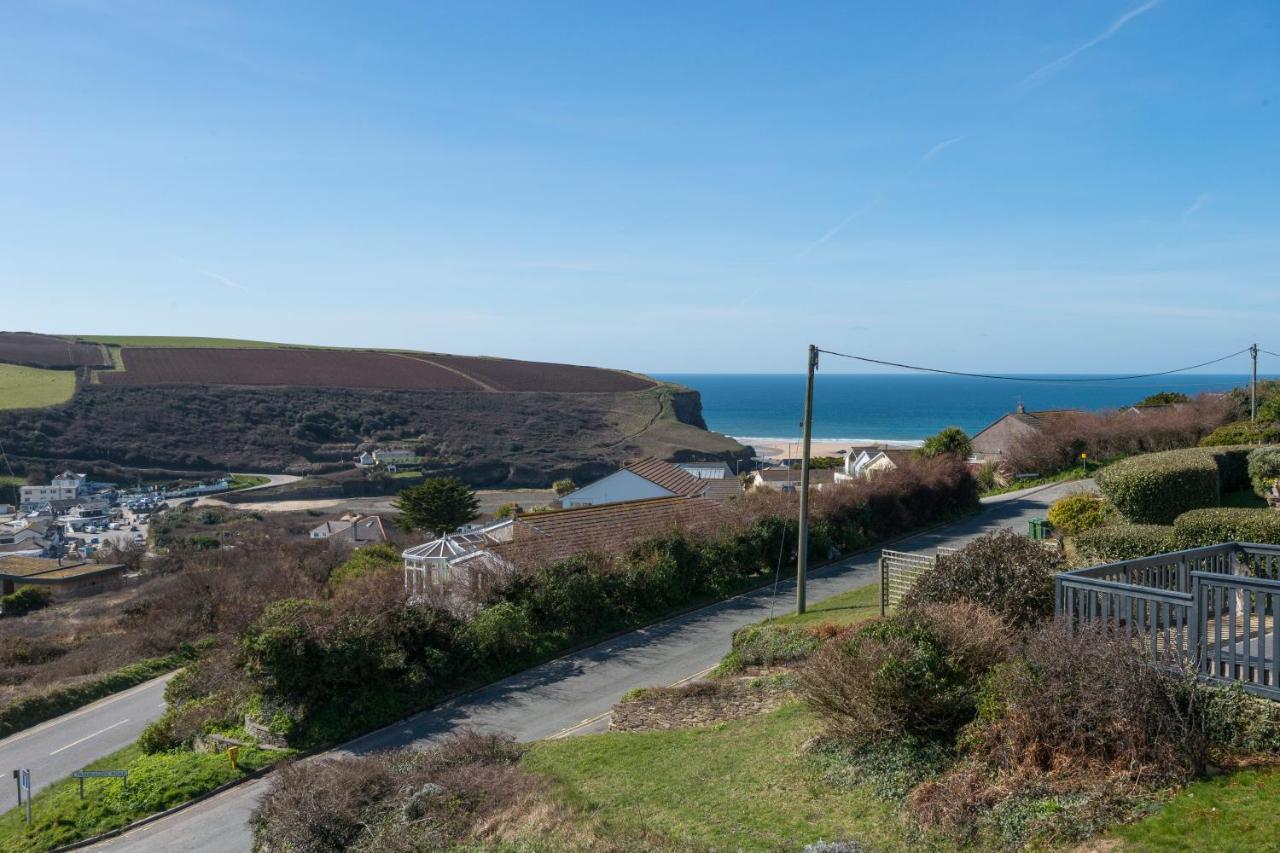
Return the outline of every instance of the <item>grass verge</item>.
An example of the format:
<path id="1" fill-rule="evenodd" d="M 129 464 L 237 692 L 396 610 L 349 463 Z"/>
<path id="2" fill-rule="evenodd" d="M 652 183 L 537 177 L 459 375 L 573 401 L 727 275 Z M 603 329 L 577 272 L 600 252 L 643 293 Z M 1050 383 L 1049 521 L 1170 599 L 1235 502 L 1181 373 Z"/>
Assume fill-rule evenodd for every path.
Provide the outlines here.
<path id="1" fill-rule="evenodd" d="M 1114 831 L 1099 849 L 1130 851 L 1234 851 L 1273 850 L 1277 848 L 1276 831 L 1266 815 L 1273 814 L 1280 803 L 1280 767 L 1247 769 L 1190 784 L 1152 816 Z"/>
<path id="2" fill-rule="evenodd" d="M 13 853 L 43 851 L 125 826 L 134 821 L 191 799 L 279 760 L 283 754 L 245 748 L 239 756 L 239 769 L 233 769 L 225 755 L 179 751 L 147 755 L 135 744 L 92 763 L 85 769 L 123 769 L 129 772 L 127 787 L 117 779 L 86 779 L 84 799 L 80 799 L 78 782 L 73 779 L 62 780 L 37 793 L 32 802 L 32 824 L 25 823 L 25 808 L 13 808 L 0 816 L 0 849 Z"/>
<path id="3" fill-rule="evenodd" d="M 1094 476 L 1100 466 L 1091 464 L 1087 472 L 1081 467 L 1072 468 L 1050 475 L 1016 480 L 1007 486 L 984 491 L 979 496 L 983 498 L 1005 494 L 1039 486 L 1085 479 Z"/>
<path id="4" fill-rule="evenodd" d="M 264 485 L 270 482 L 270 478 L 264 475 L 242 474 L 235 474 L 231 477 L 230 484 L 230 490 L 234 491 L 242 489 Z"/>
<path id="5" fill-rule="evenodd" d="M 536 743 L 522 761 L 525 768 L 552 778 L 562 799 L 625 836 L 649 832 L 661 833 L 676 849 L 793 850 L 811 842 L 855 839 L 871 849 L 904 849 L 906 840 L 894 808 L 862 786 L 837 787 L 822 783 L 818 766 L 801 752 L 801 745 L 818 732 L 818 720 L 800 705 L 791 705 L 771 714 L 694 729 L 630 733 L 618 732 Z"/>
<path id="6" fill-rule="evenodd" d="M 9 364 L 0 364 L 0 409 L 41 408 L 60 404 L 70 400 L 74 393 L 76 384 L 75 372 L 70 370 L 48 370 Z"/>
<path id="7" fill-rule="evenodd" d="M 815 603 L 809 604 L 804 614 L 793 613 L 765 620 L 760 624 L 783 625 L 811 625 L 826 624 L 851 625 L 879 615 L 880 597 L 880 587 L 878 582 L 844 592 Z"/>

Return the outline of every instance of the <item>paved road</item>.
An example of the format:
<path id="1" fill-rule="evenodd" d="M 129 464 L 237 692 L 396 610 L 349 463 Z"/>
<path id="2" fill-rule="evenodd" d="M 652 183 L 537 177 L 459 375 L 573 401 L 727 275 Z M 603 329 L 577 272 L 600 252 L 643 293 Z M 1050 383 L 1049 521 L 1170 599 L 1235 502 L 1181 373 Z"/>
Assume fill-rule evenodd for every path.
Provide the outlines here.
<path id="1" fill-rule="evenodd" d="M 524 741 L 605 730 L 609 709 L 629 688 L 678 682 L 707 671 L 727 652 L 732 630 L 770 615 L 773 604 L 781 614 L 793 605 L 794 583 L 783 583 L 774 602 L 770 590 L 752 592 L 628 634 L 534 668 L 349 743 L 329 754 L 357 754 L 384 748 L 421 744 L 460 725 L 507 732 Z M 241 786 L 98 846 L 94 850 L 127 851 L 181 850 L 185 853 L 219 853 L 250 850 L 251 840 L 246 819 L 271 782 L 266 777 Z M 1069 483 L 985 500 L 981 515 L 929 533 L 911 537 L 893 546 L 908 551 L 930 551 L 940 545 L 958 545 L 986 531 L 1004 527 L 1025 530 L 1028 518 L 1043 515 L 1047 506 L 1063 494 L 1082 487 L 1080 483 Z M 814 572 L 809 583 L 809 600 L 816 601 L 876 581 L 878 550 Z"/>
<path id="2" fill-rule="evenodd" d="M 174 674 L 170 673 L 100 700 L 63 716 L 17 733 L 0 741 L 0 775 L 8 778 L 12 769 L 31 768 L 33 788 L 37 790 L 72 773 L 95 760 L 133 743 L 148 723 L 160 716 L 164 708 L 164 686 Z"/>

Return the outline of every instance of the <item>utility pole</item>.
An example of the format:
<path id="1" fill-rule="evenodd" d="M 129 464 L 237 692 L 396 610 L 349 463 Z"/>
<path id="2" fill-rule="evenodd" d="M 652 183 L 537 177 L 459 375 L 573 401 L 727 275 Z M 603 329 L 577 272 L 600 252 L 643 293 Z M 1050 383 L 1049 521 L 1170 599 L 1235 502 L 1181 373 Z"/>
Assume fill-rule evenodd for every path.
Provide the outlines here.
<path id="1" fill-rule="evenodd" d="M 811 436 L 812 432 L 814 375 L 818 366 L 819 352 L 815 345 L 810 344 L 808 350 L 807 380 L 803 427 L 799 526 L 797 556 L 797 614 L 803 614 L 806 609 L 806 585 L 808 550 L 808 526 Z"/>
<path id="2" fill-rule="evenodd" d="M 1251 359 L 1252 363 L 1251 380 L 1251 420 L 1256 422 L 1257 414 L 1257 358 L 1259 350 L 1258 344 L 1254 343 L 1250 348 Z"/>

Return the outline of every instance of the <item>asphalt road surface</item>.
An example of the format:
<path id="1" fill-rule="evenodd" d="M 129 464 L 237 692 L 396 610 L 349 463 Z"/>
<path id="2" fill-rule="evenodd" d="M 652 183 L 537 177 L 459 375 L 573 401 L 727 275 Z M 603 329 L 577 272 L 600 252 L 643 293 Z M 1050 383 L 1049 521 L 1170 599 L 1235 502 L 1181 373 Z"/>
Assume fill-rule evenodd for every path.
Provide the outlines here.
<path id="1" fill-rule="evenodd" d="M 629 689 L 651 685 L 670 684 L 697 676 L 715 666 L 728 649 L 733 629 L 793 607 L 794 582 L 782 583 L 775 602 L 771 590 L 754 591 L 631 633 L 536 667 L 348 743 L 326 755 L 357 754 L 385 748 L 420 745 L 461 725 L 510 733 L 522 741 L 605 731 L 610 707 Z M 129 851 L 181 850 L 185 853 L 245 852 L 252 846 L 247 818 L 271 782 L 269 776 L 235 788 L 92 848 L 96 850 Z M 1050 503 L 1083 484 L 1072 482 L 986 499 L 981 515 L 894 543 L 894 549 L 927 553 L 941 545 L 956 546 L 984 532 L 1005 528 L 1025 531 L 1027 519 L 1043 515 Z M 813 602 L 877 581 L 878 549 L 811 573 L 807 597 Z"/>
<path id="2" fill-rule="evenodd" d="M 13 769 L 27 768 L 31 769 L 33 790 L 38 790 L 105 756 L 134 742 L 148 723 L 160 716 L 165 706 L 164 687 L 173 674 L 171 673 L 107 697 L 62 716 L 17 733 L 0 742 L 0 775 L 9 778 Z M 9 792 L 15 799 L 11 804 L 16 805 L 16 790 Z"/>

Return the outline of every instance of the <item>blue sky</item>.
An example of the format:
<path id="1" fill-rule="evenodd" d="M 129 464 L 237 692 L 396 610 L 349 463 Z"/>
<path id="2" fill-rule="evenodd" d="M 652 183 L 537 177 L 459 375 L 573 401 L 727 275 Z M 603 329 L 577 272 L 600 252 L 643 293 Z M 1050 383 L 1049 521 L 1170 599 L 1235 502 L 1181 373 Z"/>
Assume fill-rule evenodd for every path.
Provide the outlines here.
<path id="1" fill-rule="evenodd" d="M 0 34 L 0 276 L 6 327 L 49 331 L 211 335 L 500 355 L 673 372 L 802 371 L 806 344 L 952 368 L 1011 371 L 1138 371 L 1198 362 L 1258 341 L 1280 352 L 1280 119 L 1280 7 L 1273 3 L 1115 0 L 1062 3 L 247 3 L 235 5 L 167 0 L 69 0 L 9 4 Z"/>

